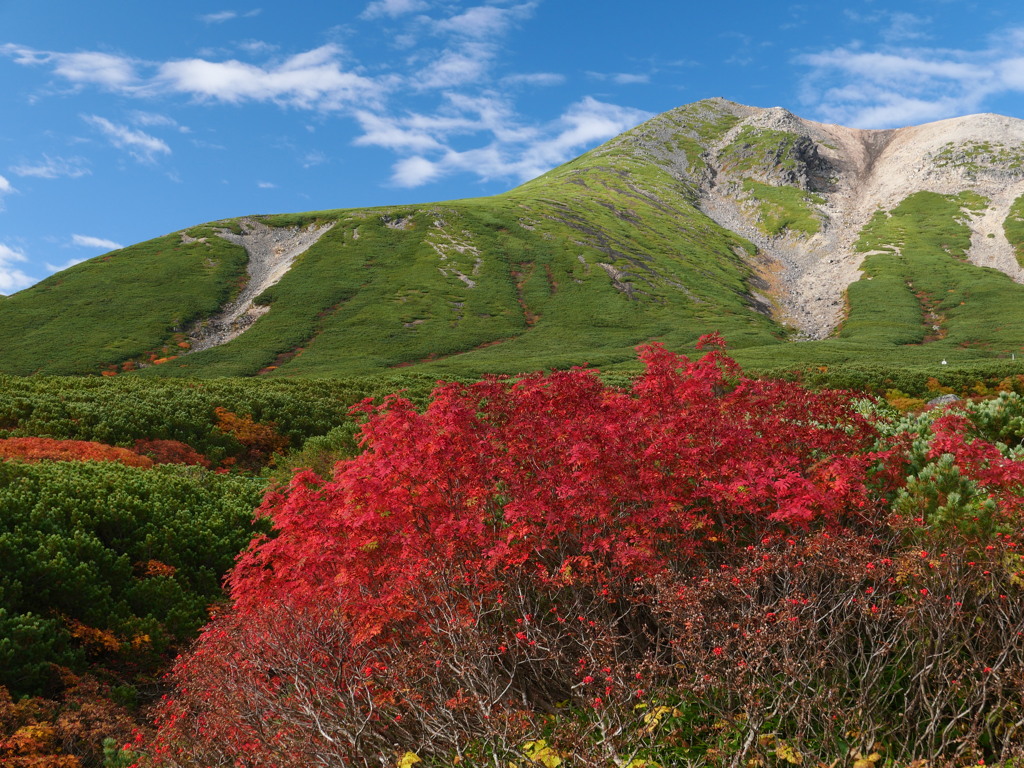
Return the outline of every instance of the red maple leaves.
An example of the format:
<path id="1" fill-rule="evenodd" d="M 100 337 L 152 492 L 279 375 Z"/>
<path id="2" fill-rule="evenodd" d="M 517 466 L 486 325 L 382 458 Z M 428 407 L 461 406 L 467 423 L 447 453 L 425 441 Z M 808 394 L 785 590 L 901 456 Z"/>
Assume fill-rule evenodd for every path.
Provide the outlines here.
<path id="1" fill-rule="evenodd" d="M 378 733 L 385 744 L 403 709 L 387 722 L 381 712 L 415 699 L 418 713 L 439 713 L 428 694 L 410 685 L 410 674 L 427 681 L 450 661 L 430 648 L 475 649 L 483 641 L 500 660 L 511 646 L 533 654 L 530 627 L 483 629 L 510 605 L 548 604 L 566 647 L 593 644 L 616 624 L 617 606 L 638 599 L 633 585 L 681 572 L 782 529 L 857 524 L 883 508 L 889 477 L 874 470 L 885 455 L 872 452 L 878 434 L 841 393 L 810 393 L 791 383 L 748 380 L 717 348 L 695 362 L 652 344 L 639 350 L 646 369 L 629 391 L 607 387 L 594 371 L 580 370 L 439 386 L 423 413 L 399 396 L 361 405 L 363 454 L 338 464 L 334 478 L 326 482 L 311 472 L 298 473 L 288 488 L 268 495 L 261 511 L 273 519 L 276 533 L 250 546 L 229 579 L 233 605 L 207 628 L 195 651 L 178 665 L 179 698 L 167 704 L 157 751 L 173 764 L 175 753 L 247 759 L 252 765 L 301 764 L 307 757 L 285 757 L 285 745 L 320 743 L 307 730 L 307 716 L 341 732 Z M 250 723 L 254 712 L 263 712 L 278 730 Z M 358 743 L 330 738 L 331 749 L 358 749 Z M 487 630 L 504 639 L 484 642 Z"/>

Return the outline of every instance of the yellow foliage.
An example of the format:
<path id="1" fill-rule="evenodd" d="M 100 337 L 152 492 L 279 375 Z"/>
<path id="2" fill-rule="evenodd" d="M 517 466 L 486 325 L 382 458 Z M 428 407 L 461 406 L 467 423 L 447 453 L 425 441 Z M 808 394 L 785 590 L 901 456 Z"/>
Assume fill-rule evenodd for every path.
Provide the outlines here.
<path id="1" fill-rule="evenodd" d="M 414 765 L 423 761 L 415 753 L 407 751 L 398 761 L 397 768 L 411 768 Z"/>
<path id="2" fill-rule="evenodd" d="M 659 706 L 652 709 L 643 716 L 644 727 L 638 732 L 642 735 L 650 735 L 656 730 L 666 715 L 670 715 L 674 717 L 681 715 L 680 710 L 664 706 Z"/>
<path id="3" fill-rule="evenodd" d="M 562 765 L 563 761 L 560 755 L 548 746 L 546 740 L 538 740 L 525 743 L 522 748 L 524 755 L 533 762 L 538 763 L 548 768 L 558 768 Z"/>
<path id="4" fill-rule="evenodd" d="M 775 753 L 776 757 L 793 765 L 800 765 L 803 761 L 803 755 L 791 746 L 781 741 L 776 748 Z"/>
<path id="5" fill-rule="evenodd" d="M 902 412 L 907 412 L 920 410 L 924 408 L 926 404 L 925 400 L 918 398 L 914 398 L 899 390 L 895 389 L 886 390 L 885 397 L 886 401 L 894 408 Z"/>

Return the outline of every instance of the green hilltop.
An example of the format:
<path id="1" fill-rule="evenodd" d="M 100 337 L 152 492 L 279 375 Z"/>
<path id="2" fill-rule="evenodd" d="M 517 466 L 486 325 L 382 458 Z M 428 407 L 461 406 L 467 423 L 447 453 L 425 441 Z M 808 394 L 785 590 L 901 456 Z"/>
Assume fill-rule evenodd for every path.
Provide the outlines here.
<path id="1" fill-rule="evenodd" d="M 313 377 L 413 372 L 439 376 L 471 376 L 588 364 L 611 369 L 632 364 L 638 344 L 657 340 L 674 349 L 688 350 L 703 333 L 721 332 L 738 361 L 755 368 L 880 364 L 928 368 L 943 359 L 959 365 L 991 365 L 1024 350 L 1024 288 L 1001 271 L 971 264 L 965 257 L 971 241 L 970 215 L 986 208 L 987 197 L 964 189 L 951 194 L 911 190 L 895 208 L 878 211 L 856 238 L 856 252 L 866 255 L 862 277 L 846 291 L 844 320 L 823 338 L 804 340 L 780 310 L 765 249 L 702 213 L 701 200 L 709 185 L 730 183 L 755 235 L 784 243 L 806 241 L 828 221 L 829 171 L 815 157 L 828 148 L 792 131 L 756 128 L 743 122 L 762 111 L 714 98 L 666 113 L 502 196 L 413 205 L 258 216 L 208 223 L 118 250 L 74 266 L 0 302 L 0 373 L 78 375 L 138 371 L 139 375 Z M 278 280 L 255 298 L 257 321 L 228 342 L 193 352 L 204 325 L 247 286 L 246 248 L 221 236 L 246 234 L 256 222 L 280 230 L 332 225 Z M 1024 251 L 1024 206 L 1019 199 L 1004 225 L 1007 239 Z"/>

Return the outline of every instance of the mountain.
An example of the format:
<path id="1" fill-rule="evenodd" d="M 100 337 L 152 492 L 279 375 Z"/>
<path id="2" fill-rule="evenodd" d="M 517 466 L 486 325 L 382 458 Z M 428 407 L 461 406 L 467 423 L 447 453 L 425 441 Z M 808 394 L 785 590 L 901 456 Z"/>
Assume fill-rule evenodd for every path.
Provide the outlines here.
<path id="1" fill-rule="evenodd" d="M 402 206 L 245 217 L 204 224 L 116 251 L 70 268 L 0 302 L 0 373 L 94 374 L 141 370 L 143 375 L 212 376 L 224 375 L 315 376 L 380 373 L 400 368 L 437 375 L 505 373 L 586 363 L 608 367 L 633 360 L 633 346 L 653 339 L 686 350 L 702 333 L 720 331 L 741 363 L 763 367 L 851 362 L 925 365 L 1009 358 L 1024 348 L 1024 121 L 995 115 L 976 115 L 895 130 L 860 130 L 805 121 L 780 108 L 761 109 L 712 98 L 667 112 L 526 184 L 496 197 Z"/>

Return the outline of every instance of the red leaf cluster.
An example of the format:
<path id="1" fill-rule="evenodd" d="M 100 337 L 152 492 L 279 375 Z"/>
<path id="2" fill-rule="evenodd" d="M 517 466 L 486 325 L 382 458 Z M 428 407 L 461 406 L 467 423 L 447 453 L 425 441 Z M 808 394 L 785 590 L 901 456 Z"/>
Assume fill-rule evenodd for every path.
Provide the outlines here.
<path id="1" fill-rule="evenodd" d="M 161 464 L 171 463 L 176 464 L 199 465 L 207 468 L 211 467 L 211 461 L 187 444 L 174 440 L 156 440 L 140 439 L 135 441 L 133 451 L 142 456 L 146 456 L 152 459 L 154 463 Z"/>
<path id="2" fill-rule="evenodd" d="M 303 765 L 323 738 L 340 754 L 357 755 L 361 744 L 411 743 L 425 732 L 454 734 L 456 726 L 443 719 L 465 710 L 465 720 L 517 739 L 525 725 L 522 705 L 496 706 L 511 691 L 526 697 L 553 677 L 538 661 L 544 654 L 573 669 L 565 653 L 589 660 L 579 679 L 593 678 L 590 705 L 600 709 L 611 694 L 636 688 L 640 668 L 597 674 L 616 634 L 646 637 L 642 623 L 630 629 L 623 624 L 630 604 L 643 613 L 653 585 L 692 572 L 785 531 L 856 526 L 877 519 L 894 479 L 884 468 L 892 456 L 873 452 L 878 434 L 840 392 L 811 393 L 792 383 L 748 380 L 717 348 L 695 362 L 652 344 L 639 350 L 646 369 L 629 391 L 605 386 L 594 371 L 582 370 L 439 386 L 423 413 L 396 395 L 378 406 L 363 402 L 362 455 L 338 464 L 332 481 L 304 471 L 283 491 L 269 494 L 261 511 L 275 522 L 276 535 L 254 543 L 229 578 L 234 605 L 208 625 L 196 649 L 177 666 L 178 697 L 165 705 L 156 756 L 171 766 L 196 758 L 259 765 Z M 459 678 L 451 664 L 460 653 L 464 669 L 480 663 L 490 669 L 481 683 L 486 697 L 451 688 Z M 434 719 L 416 735 L 409 722 L 413 712 Z M 554 635 L 535 634 L 540 609 Z"/>
<path id="3" fill-rule="evenodd" d="M 52 460 L 57 461 L 112 461 L 135 467 L 148 468 L 153 467 L 153 460 L 127 449 L 89 441 L 62 440 L 42 437 L 17 437 L 0 439 L 0 459 L 16 459 L 24 461 Z"/>
<path id="4" fill-rule="evenodd" d="M 363 454 L 339 465 L 334 481 L 323 483 L 309 472 L 296 477 L 287 492 L 269 495 L 262 511 L 272 517 L 279 535 L 255 545 L 241 561 L 230 580 L 238 611 L 257 611 L 270 595 L 297 604 L 329 595 L 367 634 L 417 610 L 406 595 L 440 564 L 459 563 L 483 580 L 508 568 L 532 568 L 552 578 L 572 560 L 598 563 L 612 572 L 651 576 L 701 552 L 748 540 L 772 526 L 847 521 L 872 513 L 879 497 L 868 486 L 875 429 L 847 407 L 847 397 L 836 393 L 810 393 L 791 383 L 745 380 L 731 360 L 717 350 L 694 362 L 652 344 L 639 352 L 647 370 L 628 392 L 605 387 L 593 371 L 578 370 L 526 377 L 514 383 L 496 378 L 469 385 L 441 385 L 423 414 L 399 396 L 359 407 L 370 416 L 362 431 Z"/>

